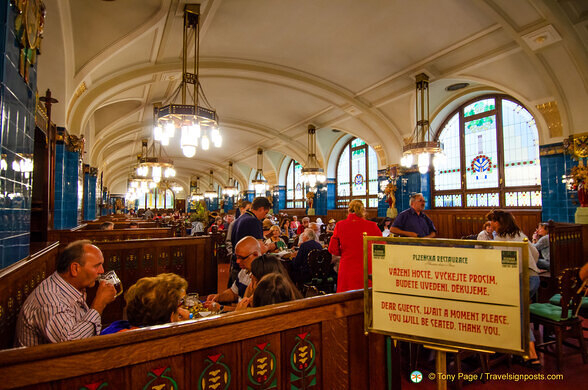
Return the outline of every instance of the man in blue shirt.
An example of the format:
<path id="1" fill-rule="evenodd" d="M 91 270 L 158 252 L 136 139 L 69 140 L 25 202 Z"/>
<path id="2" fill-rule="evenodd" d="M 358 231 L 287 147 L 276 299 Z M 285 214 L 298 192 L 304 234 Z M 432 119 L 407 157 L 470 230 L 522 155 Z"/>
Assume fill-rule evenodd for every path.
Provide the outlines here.
<path id="1" fill-rule="evenodd" d="M 436 230 L 432 221 L 423 211 L 425 207 L 425 200 L 422 193 L 416 193 L 410 197 L 410 208 L 402 212 L 395 218 L 394 222 L 390 228 L 390 232 L 402 236 L 411 237 L 432 238 L 436 236 Z"/>
<path id="2" fill-rule="evenodd" d="M 231 240 L 234 248 L 243 237 L 251 236 L 260 241 L 261 253 L 265 253 L 269 250 L 275 250 L 275 244 L 273 243 L 266 246 L 263 242 L 264 238 L 263 233 L 263 226 L 262 221 L 268 213 L 272 205 L 266 197 L 256 197 L 251 204 L 251 209 L 247 211 L 234 221 L 231 233 Z"/>

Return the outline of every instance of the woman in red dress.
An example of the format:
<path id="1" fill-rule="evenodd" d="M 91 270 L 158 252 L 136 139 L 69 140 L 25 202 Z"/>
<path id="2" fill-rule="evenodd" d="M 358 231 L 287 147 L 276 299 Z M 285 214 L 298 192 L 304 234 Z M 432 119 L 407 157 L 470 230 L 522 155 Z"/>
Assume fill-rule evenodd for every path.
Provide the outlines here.
<path id="1" fill-rule="evenodd" d="M 347 218 L 337 223 L 332 237 L 330 241 L 328 250 L 332 255 L 341 256 L 338 274 L 337 292 L 341 292 L 363 288 L 363 233 L 366 232 L 368 236 L 382 236 L 382 233 L 375 222 L 365 220 L 365 209 L 363 203 L 359 200 L 352 200 L 348 206 L 349 213 Z M 371 273 L 371 264 L 369 269 Z"/>

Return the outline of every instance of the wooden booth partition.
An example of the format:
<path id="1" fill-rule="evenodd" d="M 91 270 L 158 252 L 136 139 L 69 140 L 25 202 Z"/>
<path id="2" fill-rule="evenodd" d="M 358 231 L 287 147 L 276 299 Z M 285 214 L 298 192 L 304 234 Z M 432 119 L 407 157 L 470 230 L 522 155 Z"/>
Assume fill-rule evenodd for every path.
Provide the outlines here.
<path id="1" fill-rule="evenodd" d="M 492 209 L 481 209 L 469 208 L 467 209 L 431 209 L 425 210 L 425 214 L 429 216 L 433 222 L 438 232 L 437 237 L 444 238 L 458 239 L 468 235 L 477 234 L 481 231 L 486 220 L 485 216 Z M 530 238 L 541 220 L 541 210 L 523 209 L 517 210 L 511 209 L 507 211 L 512 213 L 522 231 Z"/>
<path id="2" fill-rule="evenodd" d="M 69 342 L 0 352 L 0 373 L 3 388 L 52 389 L 162 389 L 353 389 L 385 389 L 387 380 L 385 336 L 373 334 L 363 335 L 363 290 L 306 299 L 204 319 Z"/>
<path id="3" fill-rule="evenodd" d="M 86 222 L 82 230 L 99 230 L 101 225 L 105 222 L 113 222 L 115 230 L 122 229 L 126 229 L 130 228 L 131 221 L 127 220 L 118 221 L 116 220 L 110 221 Z M 138 227 L 142 229 L 145 228 L 158 228 L 157 223 L 152 221 L 133 221 L 137 223 Z"/>
<path id="4" fill-rule="evenodd" d="M 62 246 L 74 241 L 85 239 L 95 242 L 112 241 L 120 241 L 136 239 L 146 239 L 172 237 L 174 234 L 173 230 L 169 228 L 152 228 L 130 229 L 108 230 L 84 230 L 75 228 L 70 230 L 53 230 L 48 232 L 51 241 L 59 241 Z"/>
<path id="5" fill-rule="evenodd" d="M 188 292 L 198 292 L 202 297 L 217 292 L 217 261 L 215 257 L 211 238 L 206 236 L 200 237 L 168 238 L 145 240 L 131 240 L 123 242 L 97 242 L 96 244 L 101 250 L 105 259 L 104 271 L 114 270 L 122 281 L 123 288 L 127 289 L 139 279 L 148 276 L 153 276 L 163 273 L 174 273 L 180 275 L 188 281 Z M 123 295 L 105 308 L 102 318 L 103 325 L 122 318 L 124 303 Z M 91 300 L 95 291 L 91 291 L 88 298 Z"/>
<path id="6" fill-rule="evenodd" d="M 58 243 L 53 243 L 28 257 L 0 271 L 0 349 L 11 348 L 13 344 L 16 322 L 21 307 L 28 296 L 40 283 L 43 280 L 55 271 L 56 263 L 58 252 Z M 0 379 L 0 388 L 2 388 L 2 384 Z"/>

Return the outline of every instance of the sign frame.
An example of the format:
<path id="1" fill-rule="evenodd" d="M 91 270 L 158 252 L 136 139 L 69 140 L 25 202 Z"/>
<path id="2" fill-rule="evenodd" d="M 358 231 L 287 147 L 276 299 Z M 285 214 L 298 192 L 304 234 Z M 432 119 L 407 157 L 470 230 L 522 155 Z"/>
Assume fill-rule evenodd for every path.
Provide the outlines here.
<path id="1" fill-rule="evenodd" d="M 521 355 L 525 357 L 529 357 L 529 344 L 530 340 L 529 331 L 529 305 L 530 301 L 529 292 L 529 271 L 528 266 L 529 258 L 528 239 L 523 242 L 466 240 L 393 237 L 367 236 L 364 232 L 363 242 L 364 266 L 364 330 L 366 334 L 370 332 L 389 336 L 394 339 L 422 344 L 430 348 L 449 352 L 464 349 L 480 352 L 494 353 L 496 352 Z M 520 256 L 519 261 L 519 301 L 521 305 L 522 314 L 520 331 L 521 337 L 521 349 L 499 348 L 493 348 L 483 345 L 424 337 L 407 333 L 397 333 L 374 328 L 373 297 L 373 290 L 369 285 L 373 275 L 368 275 L 368 261 L 371 261 L 372 248 L 374 243 L 382 243 L 386 245 L 397 243 L 412 245 L 419 245 L 424 244 L 428 247 L 458 248 L 460 247 L 488 249 L 499 249 L 505 247 L 516 248 Z M 423 295 L 413 295 L 417 297 L 431 297 Z M 460 300 L 449 300 L 455 302 Z"/>

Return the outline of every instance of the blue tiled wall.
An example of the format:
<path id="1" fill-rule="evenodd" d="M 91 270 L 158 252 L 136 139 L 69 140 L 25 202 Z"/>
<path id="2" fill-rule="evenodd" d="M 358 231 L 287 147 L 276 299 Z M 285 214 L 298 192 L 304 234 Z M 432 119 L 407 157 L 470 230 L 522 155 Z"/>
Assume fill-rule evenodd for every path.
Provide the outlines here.
<path id="1" fill-rule="evenodd" d="M 246 193 L 246 198 L 247 200 L 252 202 L 255 197 L 255 192 L 250 190 L 247 190 Z"/>
<path id="2" fill-rule="evenodd" d="M 223 211 L 226 213 L 230 210 L 232 210 L 235 204 L 235 197 L 233 196 L 229 196 L 225 197 L 225 203 Z"/>
<path id="3" fill-rule="evenodd" d="M 5 267 L 29 255 L 31 194 L 32 188 L 32 174 L 26 174 L 16 171 L 11 167 L 14 160 L 20 161 L 24 157 L 31 158 L 34 150 L 34 123 L 36 79 L 36 67 L 29 68 L 30 79 L 28 85 L 19 73 L 19 48 L 14 27 L 15 14 L 9 0 L 0 0 L 0 116 L 0 155 L 7 165 L 0 167 L 0 268 Z"/>
<path id="4" fill-rule="evenodd" d="M 410 172 L 398 177 L 397 182 L 396 200 L 397 200 L 396 206 L 399 213 L 409 207 L 410 196 L 415 193 L 421 192 L 421 185 L 422 181 L 421 178 L 422 175 L 418 172 Z"/>
<path id="5" fill-rule="evenodd" d="M 57 143 L 56 148 L 55 183 L 54 229 L 67 229 L 72 228 L 78 225 L 79 211 L 78 189 L 80 164 L 79 161 L 79 153 L 68 151 L 63 143 Z"/>
<path id="6" fill-rule="evenodd" d="M 573 223 L 575 220 L 575 214 L 578 204 L 577 191 L 567 191 L 565 183 L 562 182 L 562 175 L 569 174 L 572 167 L 578 165 L 578 162 L 571 159 L 570 155 L 564 154 L 554 154 L 540 157 L 541 170 L 542 204 L 543 208 L 542 213 L 542 220 L 547 222 L 550 218 L 556 222 L 568 222 Z"/>
<path id="7" fill-rule="evenodd" d="M 331 210 L 336 208 L 336 179 L 334 178 L 330 178 L 326 180 L 327 192 L 327 210 Z"/>
<path id="8" fill-rule="evenodd" d="M 84 175 L 85 186 L 84 184 L 84 220 L 94 220 L 96 217 L 96 185 L 97 177 L 86 172 Z"/>
<path id="9" fill-rule="evenodd" d="M 315 209 L 315 215 L 327 215 L 327 209 L 328 199 L 327 192 L 328 184 L 322 183 L 324 184 L 317 184 L 317 192 L 316 190 L 313 206 Z"/>
<path id="10" fill-rule="evenodd" d="M 105 205 L 109 204 L 108 192 L 107 191 L 103 191 L 102 196 L 102 201 Z M 103 207 L 100 212 L 102 216 L 108 215 L 108 209 L 105 207 Z"/>
<path id="11" fill-rule="evenodd" d="M 386 201 L 387 197 L 382 189 L 383 186 L 385 188 L 382 183 L 383 182 L 388 180 L 388 177 L 385 171 L 378 172 L 378 192 L 379 196 L 378 205 L 378 211 L 377 213 L 378 217 L 385 217 L 389 206 Z"/>
<path id="12" fill-rule="evenodd" d="M 274 193 L 273 198 L 273 212 L 276 216 L 277 215 L 281 209 L 285 209 L 286 205 L 286 187 L 284 186 L 278 186 L 277 191 L 278 189 L 277 193 L 278 194 Z"/>

